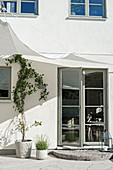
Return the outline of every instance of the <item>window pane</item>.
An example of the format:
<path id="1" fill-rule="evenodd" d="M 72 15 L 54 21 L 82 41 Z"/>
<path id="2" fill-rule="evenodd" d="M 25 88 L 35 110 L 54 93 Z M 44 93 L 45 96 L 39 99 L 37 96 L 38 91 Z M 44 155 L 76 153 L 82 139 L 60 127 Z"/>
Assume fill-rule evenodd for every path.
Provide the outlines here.
<path id="1" fill-rule="evenodd" d="M 85 120 L 86 124 L 100 124 L 104 122 L 104 117 L 103 108 L 101 107 L 93 107 L 95 108 L 91 107 L 87 108 L 89 107 L 85 108 Z"/>
<path id="2" fill-rule="evenodd" d="M 8 97 L 8 85 L 6 84 L 0 84 L 0 97 Z"/>
<path id="3" fill-rule="evenodd" d="M 78 126 L 79 122 L 79 108 L 65 107 L 66 108 L 62 108 L 62 124 L 66 124 L 69 126 L 67 127 L 74 126 L 76 123 Z"/>
<path id="4" fill-rule="evenodd" d="M 74 130 L 66 129 L 62 128 L 62 142 L 67 144 L 68 143 L 74 143 L 72 144 L 76 143 L 79 143 L 79 129 L 72 129 Z"/>
<path id="5" fill-rule="evenodd" d="M 71 4 L 71 15 L 85 15 L 85 5 L 77 5 Z"/>
<path id="6" fill-rule="evenodd" d="M 104 126 L 94 126 L 96 125 L 92 126 L 94 125 L 90 126 L 91 125 L 87 126 L 87 124 L 85 128 L 86 134 L 85 132 L 86 136 L 85 134 L 86 142 L 97 142 L 101 141 L 102 134 L 104 130 Z"/>
<path id="7" fill-rule="evenodd" d="M 3 90 L 8 90 L 8 84 L 0 84 L 0 89 Z"/>
<path id="8" fill-rule="evenodd" d="M 94 106 L 92 105 L 97 105 L 98 106 L 103 105 L 103 90 L 85 90 L 85 102 L 86 106 L 90 105 Z"/>
<path id="9" fill-rule="evenodd" d="M 21 4 L 21 13 L 35 13 L 35 3 L 23 2 Z"/>
<path id="10" fill-rule="evenodd" d="M 21 0 L 21 2 L 25 2 L 28 1 L 26 2 L 30 1 L 35 2 L 35 0 Z"/>
<path id="11" fill-rule="evenodd" d="M 0 69 L 0 83 L 8 83 L 9 79 L 10 71 L 9 69 Z"/>
<path id="12" fill-rule="evenodd" d="M 103 88 L 103 72 L 88 71 L 86 71 L 85 76 L 85 85 L 86 89 L 87 87 L 92 88 Z"/>
<path id="13" fill-rule="evenodd" d="M 96 4 L 103 4 L 103 0 L 89 0 L 89 3 Z"/>
<path id="14" fill-rule="evenodd" d="M 71 0 L 71 3 L 85 3 L 85 0 Z"/>
<path id="15" fill-rule="evenodd" d="M 8 12 L 11 13 L 9 12 L 16 13 L 17 5 L 17 3 L 15 2 L 5 2 L 4 0 L 4 5 L 7 10 L 7 12 Z"/>
<path id="16" fill-rule="evenodd" d="M 103 6 L 90 5 L 89 8 L 89 15 L 92 16 L 103 16 Z"/>
<path id="17" fill-rule="evenodd" d="M 79 88 L 79 71 L 77 70 L 63 70 L 62 73 L 62 86 L 65 87 L 71 87 L 69 88 L 74 87 Z"/>
<path id="18" fill-rule="evenodd" d="M 0 98 L 4 97 L 2 98 L 7 97 L 6 99 L 9 98 L 10 83 L 10 68 L 4 69 L 6 68 L 0 68 Z"/>
<path id="19" fill-rule="evenodd" d="M 79 105 L 79 90 L 73 90 L 67 89 L 63 89 L 62 92 L 62 104 L 65 105 Z"/>
<path id="20" fill-rule="evenodd" d="M 1 90 L 0 88 L 0 97 L 8 97 L 8 90 Z"/>

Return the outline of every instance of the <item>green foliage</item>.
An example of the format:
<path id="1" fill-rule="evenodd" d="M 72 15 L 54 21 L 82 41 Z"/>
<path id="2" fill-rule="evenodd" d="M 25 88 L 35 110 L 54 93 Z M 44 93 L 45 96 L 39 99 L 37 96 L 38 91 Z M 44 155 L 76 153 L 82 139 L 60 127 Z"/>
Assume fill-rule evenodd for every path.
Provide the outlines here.
<path id="1" fill-rule="evenodd" d="M 15 110 L 22 114 L 22 119 L 23 120 L 19 119 L 18 129 L 19 128 L 23 135 L 23 141 L 25 136 L 25 131 L 28 130 L 28 127 L 25 127 L 26 125 L 24 113 L 24 108 L 26 96 L 30 95 L 37 92 L 38 89 L 40 89 L 40 96 L 39 100 L 44 100 L 45 102 L 49 93 L 47 90 L 47 83 L 46 85 L 43 81 L 43 78 L 44 74 L 40 74 L 35 71 L 31 66 L 31 63 L 28 63 L 28 60 L 24 58 L 22 58 L 22 55 L 18 54 L 14 55 L 13 55 L 11 59 L 6 59 L 7 63 L 6 62 L 7 67 L 9 64 L 18 63 L 20 65 L 20 69 L 17 73 L 18 79 L 16 83 L 16 86 L 13 87 L 13 100 L 15 104 L 14 109 L 15 107 Z M 39 122 L 35 121 L 35 123 L 31 126 L 37 126 L 42 124 L 42 122 Z M 34 81 L 32 84 L 30 81 L 32 78 Z"/>
<path id="2" fill-rule="evenodd" d="M 41 135 L 40 139 L 39 137 L 36 143 L 36 149 L 39 150 L 44 150 L 48 149 L 48 145 L 49 146 L 47 138 L 45 136 Z"/>
<path id="3" fill-rule="evenodd" d="M 25 123 L 22 119 L 18 118 L 17 130 L 18 129 L 22 134 L 24 126 Z M 42 125 L 42 121 L 39 122 L 35 120 L 35 122 L 30 126 L 29 127 L 26 123 L 25 131 L 28 131 L 31 127 L 35 126 L 36 127 L 40 125 L 41 126 Z"/>
<path id="4" fill-rule="evenodd" d="M 42 99 L 46 101 L 47 97 L 47 95 L 50 93 L 47 90 L 47 83 L 46 85 L 43 81 L 43 78 L 44 74 L 40 74 L 35 71 L 31 66 L 31 63 L 26 63 L 29 61 L 25 59 L 20 55 L 19 54 L 17 55 L 13 55 L 13 58 L 11 59 L 7 59 L 8 63 L 6 63 L 6 65 L 16 63 L 20 64 L 20 69 L 17 74 L 18 75 L 18 79 L 15 87 L 13 87 L 13 99 L 16 106 L 16 110 L 20 113 L 22 113 L 24 110 L 25 99 L 27 95 L 30 95 L 37 92 L 38 88 L 39 90 L 41 85 L 42 86 L 41 93 L 40 91 L 40 96 L 39 100 L 43 100 Z M 32 79 L 30 78 L 34 79 L 34 84 L 33 84 L 27 80 Z"/>

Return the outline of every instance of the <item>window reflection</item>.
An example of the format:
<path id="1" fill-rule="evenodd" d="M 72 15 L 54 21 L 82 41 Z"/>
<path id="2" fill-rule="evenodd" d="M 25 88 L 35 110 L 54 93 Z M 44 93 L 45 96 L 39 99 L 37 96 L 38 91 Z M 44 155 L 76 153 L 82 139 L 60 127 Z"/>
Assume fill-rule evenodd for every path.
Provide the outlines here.
<path id="1" fill-rule="evenodd" d="M 8 83 L 9 77 L 9 69 L 0 69 L 0 83 Z"/>
<path id="2" fill-rule="evenodd" d="M 92 105 L 97 105 L 98 106 L 103 105 L 103 90 L 90 90 L 86 89 L 85 92 L 85 102 L 86 106 L 90 105 L 94 106 Z"/>
<path id="3" fill-rule="evenodd" d="M 79 88 L 79 71 L 78 70 L 74 71 L 76 70 L 63 70 L 62 73 L 62 86 L 65 87 L 71 87 L 69 88 L 74 87 Z"/>
<path id="4" fill-rule="evenodd" d="M 90 5 L 89 8 L 89 15 L 92 16 L 103 16 L 103 6 Z"/>
<path id="5" fill-rule="evenodd" d="M 34 2 L 36 1 L 32 2 L 34 1 L 31 2 L 27 1 L 29 2 L 25 1 L 23 2 L 21 2 L 21 13 L 35 13 L 35 3 Z"/>
<path id="6" fill-rule="evenodd" d="M 85 0 L 71 0 L 71 3 L 85 3 Z"/>
<path id="7" fill-rule="evenodd" d="M 88 88 L 103 88 L 103 72 L 88 71 L 86 71 L 85 78 L 85 87 Z"/>
<path id="8" fill-rule="evenodd" d="M 63 128 L 62 126 L 62 140 L 63 144 L 66 143 L 66 144 L 71 143 L 75 144 L 73 143 L 79 143 L 79 129 L 72 129 L 74 130 Z"/>
<path id="9" fill-rule="evenodd" d="M 8 84 L 0 84 L 0 97 L 8 97 Z"/>
<path id="10" fill-rule="evenodd" d="M 87 125 L 85 129 L 86 129 L 86 135 L 85 139 L 86 137 L 86 142 L 99 142 L 101 140 L 102 134 L 104 130 L 104 126 L 99 126 L 91 125 L 93 126 Z"/>
<path id="11" fill-rule="evenodd" d="M 89 0 L 89 3 L 96 4 L 103 4 L 103 0 Z"/>
<path id="12" fill-rule="evenodd" d="M 79 108 L 65 107 L 66 108 L 62 108 L 62 124 L 67 124 L 69 127 L 70 125 L 73 126 L 75 124 L 79 124 Z"/>
<path id="13" fill-rule="evenodd" d="M 78 5 L 72 4 L 71 7 L 71 15 L 85 15 L 85 5 Z"/>
<path id="14" fill-rule="evenodd" d="M 8 13 L 13 12 L 11 13 L 15 13 L 17 8 L 17 2 L 12 2 L 4 1 L 4 5 L 7 10 Z"/>
<path id="15" fill-rule="evenodd" d="M 103 108 L 101 107 L 95 107 L 93 108 L 85 108 L 85 114 L 86 112 L 85 116 L 85 120 L 86 124 L 95 124 L 93 123 L 97 124 L 100 124 L 104 122 L 104 117 Z"/>
<path id="16" fill-rule="evenodd" d="M 104 130 L 104 109 L 103 92 L 103 72 L 91 70 L 87 70 L 86 72 L 85 70 L 85 125 L 85 138 L 86 142 L 99 142 L 102 135 L 102 133 Z M 93 11 L 94 13 L 94 10 Z"/>
<path id="17" fill-rule="evenodd" d="M 79 90 L 65 89 L 63 89 L 62 92 L 62 104 L 65 105 L 79 105 Z"/>
<path id="18" fill-rule="evenodd" d="M 0 97 L 8 97 L 8 90 L 1 90 L 0 88 Z"/>
<path id="19" fill-rule="evenodd" d="M 0 68 L 0 99 L 3 99 L 1 98 L 5 99 L 9 97 L 10 83 L 10 68 Z"/>

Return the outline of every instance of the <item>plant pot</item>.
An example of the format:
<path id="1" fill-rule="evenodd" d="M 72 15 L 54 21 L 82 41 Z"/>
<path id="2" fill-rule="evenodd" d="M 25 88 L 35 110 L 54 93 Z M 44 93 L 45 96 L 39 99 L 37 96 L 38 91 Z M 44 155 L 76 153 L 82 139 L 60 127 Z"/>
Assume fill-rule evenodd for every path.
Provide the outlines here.
<path id="1" fill-rule="evenodd" d="M 47 150 L 36 150 L 36 158 L 40 160 L 42 160 L 47 158 Z"/>
<path id="2" fill-rule="evenodd" d="M 24 142 L 20 141 L 16 141 L 15 144 L 16 150 L 16 154 L 18 158 L 30 158 L 32 146 L 32 141 L 31 140 L 27 140 Z"/>
<path id="3" fill-rule="evenodd" d="M 108 146 L 104 146 L 103 151 L 108 151 Z"/>

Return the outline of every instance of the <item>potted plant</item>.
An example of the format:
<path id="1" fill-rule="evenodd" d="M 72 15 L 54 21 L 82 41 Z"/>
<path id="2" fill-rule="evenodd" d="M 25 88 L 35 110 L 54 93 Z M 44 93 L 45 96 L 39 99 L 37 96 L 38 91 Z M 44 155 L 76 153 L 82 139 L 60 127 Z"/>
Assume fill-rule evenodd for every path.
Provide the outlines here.
<path id="1" fill-rule="evenodd" d="M 38 137 L 37 141 L 36 142 L 36 158 L 42 160 L 47 158 L 47 151 L 49 144 L 46 136 L 41 135 L 41 137 Z"/>
<path id="2" fill-rule="evenodd" d="M 15 142 L 16 148 L 17 157 L 24 158 L 28 158 L 30 157 L 31 147 L 31 142 L 30 140 L 26 140 L 25 137 L 26 131 L 29 130 L 26 120 L 24 108 L 26 96 L 30 95 L 37 92 L 38 89 L 40 89 L 40 96 L 39 100 L 43 100 L 46 101 L 47 97 L 47 96 L 49 93 L 47 90 L 47 83 L 46 85 L 43 81 L 43 78 L 44 74 L 40 74 L 35 71 L 31 66 L 31 65 L 32 64 L 27 62 L 29 61 L 24 58 L 22 58 L 22 55 L 18 54 L 14 55 L 13 55 L 11 59 L 6 59 L 7 61 L 6 65 L 16 63 L 20 65 L 20 69 L 17 73 L 18 79 L 16 83 L 16 86 L 13 87 L 13 93 L 12 91 L 13 97 L 13 99 L 15 106 L 13 106 L 15 109 L 21 116 L 18 123 L 17 128 L 21 131 L 22 135 L 22 139 L 21 141 L 17 141 Z M 42 124 L 42 122 L 36 121 L 30 126 L 37 126 Z M 32 79 L 33 81 L 30 80 Z"/>

